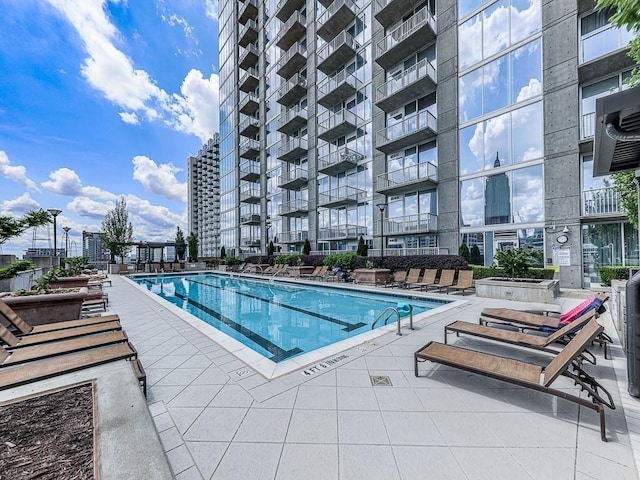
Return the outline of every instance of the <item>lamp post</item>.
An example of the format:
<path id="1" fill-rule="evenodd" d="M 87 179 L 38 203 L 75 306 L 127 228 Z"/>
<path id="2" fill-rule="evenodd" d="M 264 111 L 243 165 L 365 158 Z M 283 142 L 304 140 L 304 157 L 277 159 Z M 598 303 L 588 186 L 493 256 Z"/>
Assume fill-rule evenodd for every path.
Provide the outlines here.
<path id="1" fill-rule="evenodd" d="M 381 263 L 385 262 L 384 261 L 384 249 L 385 245 L 384 228 L 384 212 L 386 208 L 389 205 L 386 203 L 379 203 L 375 205 L 379 208 L 381 215 L 381 220 L 380 218 L 381 226 Z"/>
<path id="2" fill-rule="evenodd" d="M 54 241 L 54 246 L 52 260 L 52 267 L 53 269 L 54 265 L 53 257 L 57 257 L 57 227 L 56 218 L 62 211 L 63 210 L 51 208 L 51 209 L 46 210 L 52 215 L 53 219 Z M 58 266 L 56 261 L 56 266 Z"/>
<path id="3" fill-rule="evenodd" d="M 65 232 L 65 258 L 68 258 L 69 256 L 69 232 L 71 228 L 69 227 L 63 227 L 63 231 Z"/>

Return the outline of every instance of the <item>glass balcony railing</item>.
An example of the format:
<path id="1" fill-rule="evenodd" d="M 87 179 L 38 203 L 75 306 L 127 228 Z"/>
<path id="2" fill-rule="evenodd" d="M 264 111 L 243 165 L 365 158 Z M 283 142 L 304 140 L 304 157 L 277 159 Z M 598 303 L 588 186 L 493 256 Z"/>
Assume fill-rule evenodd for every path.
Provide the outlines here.
<path id="1" fill-rule="evenodd" d="M 377 132 L 377 137 L 378 145 L 387 144 L 408 136 L 425 129 L 429 129 L 435 133 L 437 132 L 437 121 L 434 115 L 426 110 L 411 115 L 402 119 L 401 121 L 393 125 L 387 127 Z"/>
<path id="2" fill-rule="evenodd" d="M 358 225 L 347 225 L 349 224 L 335 227 L 323 228 L 319 228 L 318 233 L 318 239 L 322 240 L 345 239 L 353 239 L 367 235 L 367 227 Z"/>
<path id="3" fill-rule="evenodd" d="M 379 102 L 391 96 L 426 77 L 430 78 L 435 85 L 436 81 L 436 70 L 432 63 L 425 59 L 424 59 L 403 72 L 400 76 L 391 79 L 379 86 L 376 91 L 376 102 Z"/>
<path id="4" fill-rule="evenodd" d="M 421 163 L 409 166 L 393 171 L 378 175 L 377 191 L 382 191 L 408 184 L 414 184 L 418 182 L 422 182 L 437 183 L 438 175 L 438 167 L 430 162 Z"/>
<path id="5" fill-rule="evenodd" d="M 384 235 L 397 235 L 424 232 L 430 232 L 437 231 L 437 215 L 430 213 L 424 213 L 391 218 L 393 219 L 384 219 Z M 375 225 L 374 235 L 379 235 L 382 233 L 380 227 L 380 220 Z"/>
<path id="6" fill-rule="evenodd" d="M 607 26 L 589 33 L 581 37 L 581 63 L 587 62 L 594 59 L 624 47 L 628 45 L 630 41 L 634 38 L 634 34 L 625 28 L 620 29 L 611 25 Z"/>
<path id="7" fill-rule="evenodd" d="M 620 197 L 616 190 L 610 187 L 606 188 L 587 190 L 583 191 L 583 215 L 588 216 L 613 215 L 620 215 L 624 213 L 621 204 Z"/>
<path id="8" fill-rule="evenodd" d="M 436 32 L 436 22 L 434 17 L 427 7 L 424 7 L 407 20 L 387 34 L 376 46 L 376 56 L 379 57 L 385 54 L 406 40 L 412 37 L 413 34 L 427 25 L 431 26 L 431 31 Z"/>
<path id="9" fill-rule="evenodd" d="M 596 116 L 595 112 L 589 112 L 591 113 L 586 113 L 582 115 L 581 120 L 581 139 L 585 139 L 594 137 L 595 131 L 595 124 Z"/>

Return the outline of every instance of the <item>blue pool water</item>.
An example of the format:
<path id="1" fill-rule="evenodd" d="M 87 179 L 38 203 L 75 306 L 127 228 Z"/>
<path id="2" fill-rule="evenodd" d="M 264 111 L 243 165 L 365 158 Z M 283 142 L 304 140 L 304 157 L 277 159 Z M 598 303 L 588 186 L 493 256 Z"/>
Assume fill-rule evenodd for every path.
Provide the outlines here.
<path id="1" fill-rule="evenodd" d="M 409 296 L 400 297 L 311 285 L 289 284 L 256 279 L 232 277 L 215 274 L 188 274 L 175 276 L 146 276 L 134 278 L 137 283 L 235 339 L 274 362 L 279 362 L 371 330 L 371 325 L 386 307 L 409 303 L 415 315 L 443 305 L 448 301 L 430 300 Z"/>

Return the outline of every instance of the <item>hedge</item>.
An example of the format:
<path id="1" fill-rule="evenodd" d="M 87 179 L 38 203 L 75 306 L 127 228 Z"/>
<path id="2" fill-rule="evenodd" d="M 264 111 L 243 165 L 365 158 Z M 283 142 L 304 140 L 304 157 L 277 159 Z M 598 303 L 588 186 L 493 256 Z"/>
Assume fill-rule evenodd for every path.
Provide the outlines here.
<path id="1" fill-rule="evenodd" d="M 602 283 L 606 286 L 611 286 L 611 281 L 615 279 L 621 280 L 625 280 L 629 279 L 629 272 L 631 268 L 637 269 L 638 267 L 607 266 L 605 267 L 599 267 L 598 272 L 602 280 Z"/>
<path id="2" fill-rule="evenodd" d="M 15 262 L 4 267 L 0 268 L 0 279 L 5 279 L 12 278 L 16 276 L 18 272 L 36 268 L 35 265 L 30 261 L 23 260 L 19 260 Z"/>
<path id="3" fill-rule="evenodd" d="M 476 265 L 470 265 L 470 266 L 474 273 L 474 279 L 481 279 L 491 277 L 504 277 L 506 276 L 503 269 L 499 267 L 488 267 Z M 529 278 L 542 279 L 549 280 L 553 279 L 555 272 L 553 269 L 537 268 L 529 268 Z"/>

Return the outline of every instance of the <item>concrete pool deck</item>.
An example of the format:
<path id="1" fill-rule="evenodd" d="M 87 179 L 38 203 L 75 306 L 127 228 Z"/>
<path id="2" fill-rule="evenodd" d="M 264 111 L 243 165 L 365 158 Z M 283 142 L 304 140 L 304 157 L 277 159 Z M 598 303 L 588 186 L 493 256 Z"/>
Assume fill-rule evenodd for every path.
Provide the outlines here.
<path id="1" fill-rule="evenodd" d="M 618 409 L 605 411 L 608 442 L 600 441 L 598 418 L 593 411 L 555 397 L 442 366 L 421 363 L 419 378 L 413 374 L 413 352 L 431 340 L 442 341 L 443 326 L 455 320 L 476 321 L 482 308 L 525 305 L 514 302 L 455 296 L 465 302 L 416 324 L 416 330 L 399 337 L 392 332 L 334 355 L 329 361 L 320 362 L 269 381 L 164 306 L 134 287 L 127 279 L 112 275 L 113 285 L 109 290 L 110 310 L 120 315 L 123 327 L 138 351 L 148 377 L 148 405 L 176 479 L 323 479 L 407 479 L 411 478 L 492 479 L 638 479 L 637 463 L 640 426 L 640 402 L 626 393 L 626 359 L 618 342 L 612 346 L 612 360 L 603 360 L 601 348 L 594 346 L 599 365 L 587 367 L 611 393 Z M 454 343 L 530 359 L 541 357 L 535 353 L 463 337 L 450 340 Z M 580 298 L 559 297 L 564 310 L 580 302 Z M 600 317 L 609 334 L 615 335 L 608 312 Z M 575 391 L 568 380 L 558 386 Z"/>

